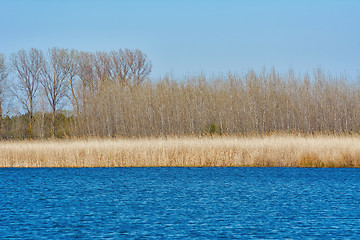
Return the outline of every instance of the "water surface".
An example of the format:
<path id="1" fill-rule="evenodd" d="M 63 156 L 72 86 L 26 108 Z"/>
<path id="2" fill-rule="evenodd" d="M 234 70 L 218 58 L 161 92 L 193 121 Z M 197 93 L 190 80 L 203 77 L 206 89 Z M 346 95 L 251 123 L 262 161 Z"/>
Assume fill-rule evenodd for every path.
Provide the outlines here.
<path id="1" fill-rule="evenodd" d="M 356 238 L 360 236 L 360 169 L 252 168 L 121 168 L 57 169 L 43 168 L 41 169 L 0 169 L 0 238 L 57 239 L 110 239 L 133 238 L 156 239 L 168 239 L 261 238 L 299 238 Z"/>

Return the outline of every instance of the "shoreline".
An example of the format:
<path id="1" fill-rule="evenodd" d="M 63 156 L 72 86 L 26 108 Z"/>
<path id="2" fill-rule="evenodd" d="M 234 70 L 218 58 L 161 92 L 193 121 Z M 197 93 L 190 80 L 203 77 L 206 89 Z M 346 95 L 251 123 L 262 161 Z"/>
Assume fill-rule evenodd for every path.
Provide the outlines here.
<path id="1" fill-rule="evenodd" d="M 281 135 L 277 136 L 241 137 L 230 136 L 200 137 L 184 137 L 133 139 L 96 139 L 21 141 L 0 141 L 0 168 L 9 168 L 73 167 L 77 168 L 86 167 L 210 167 L 300 167 L 333 168 L 360 168 L 360 138 L 357 134 L 353 136 L 331 135 L 299 136 L 288 135 Z"/>

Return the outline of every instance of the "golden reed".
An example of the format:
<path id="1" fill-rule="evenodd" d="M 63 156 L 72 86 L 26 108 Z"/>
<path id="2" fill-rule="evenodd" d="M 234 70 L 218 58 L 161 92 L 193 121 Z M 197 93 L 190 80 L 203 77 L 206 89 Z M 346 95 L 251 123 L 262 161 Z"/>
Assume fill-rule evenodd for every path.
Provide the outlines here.
<path id="1" fill-rule="evenodd" d="M 281 136 L 246 137 L 204 137 L 200 138 L 194 137 L 188 137 L 160 139 L 103 139 L 69 140 L 25 141 L 0 141 L 0 167 L 166 167 L 170 166 L 191 167 L 243 167 L 247 166 L 260 167 L 360 167 L 360 136 L 297 136 L 283 135 Z"/>

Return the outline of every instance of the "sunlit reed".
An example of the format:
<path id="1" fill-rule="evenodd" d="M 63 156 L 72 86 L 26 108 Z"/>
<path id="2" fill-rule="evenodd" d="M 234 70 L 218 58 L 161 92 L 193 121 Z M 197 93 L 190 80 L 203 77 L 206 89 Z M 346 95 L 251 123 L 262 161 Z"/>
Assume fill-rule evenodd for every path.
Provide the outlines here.
<path id="1" fill-rule="evenodd" d="M 295 136 L 285 135 L 283 136 L 245 137 L 206 137 L 200 138 L 194 137 L 172 138 L 124 139 L 104 139 L 41 141 L 12 141 L 0 143 L 0 167 L 165 167 L 169 166 L 192 167 L 243 167 L 247 166 L 268 167 L 360 167 L 360 136 Z"/>

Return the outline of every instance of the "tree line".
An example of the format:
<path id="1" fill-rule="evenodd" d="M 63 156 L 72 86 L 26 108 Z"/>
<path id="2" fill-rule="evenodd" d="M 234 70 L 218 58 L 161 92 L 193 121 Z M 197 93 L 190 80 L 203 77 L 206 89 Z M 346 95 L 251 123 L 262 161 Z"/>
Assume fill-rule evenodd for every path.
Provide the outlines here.
<path id="1" fill-rule="evenodd" d="M 169 76 L 155 81 L 150 79 L 151 61 L 141 50 L 122 50 L 92 53 L 56 48 L 51 48 L 45 55 L 39 49 L 22 50 L 12 55 L 6 64 L 3 55 L 0 59 L 0 99 L 9 98 L 17 99 L 25 110 L 25 114 L 11 115 L 1 114 L 1 137 L 7 139 L 62 137 L 85 137 L 89 136 L 112 137 L 129 137 L 199 135 L 225 134 L 230 135 L 265 134 L 275 132 L 298 133 L 351 133 L 360 131 L 360 89 L 358 83 L 347 80 L 345 76 L 335 76 L 325 75 L 319 68 L 311 74 L 297 76 L 292 70 L 285 74 L 278 73 L 274 69 L 258 73 L 250 71 L 242 75 L 229 74 L 225 76 L 208 78 L 202 75 L 177 80 Z M 64 108 L 65 101 L 70 103 Z M 2 94 L 11 91 L 10 95 Z M 10 81 L 9 75 L 14 75 Z"/>
<path id="2" fill-rule="evenodd" d="M 4 92 L 11 93 L 6 95 L 7 97 L 14 98 L 19 102 L 25 111 L 18 121 L 19 116 L 4 118 L 2 108 L 0 108 L 0 127 L 1 138 L 21 138 L 25 137 L 36 138 L 48 136 L 49 128 L 38 130 L 34 136 L 34 125 L 41 123 L 43 127 L 50 125 L 51 136 L 55 137 L 57 131 L 56 127 L 63 124 L 58 123 L 58 114 L 64 119 L 72 120 L 72 125 L 80 122 L 87 108 L 89 98 L 99 94 L 102 87 L 107 82 L 112 82 L 122 86 L 134 87 L 142 83 L 151 71 L 152 65 L 146 54 L 139 50 L 120 49 L 116 51 L 91 53 L 59 48 L 51 48 L 45 54 L 39 49 L 33 48 L 27 51 L 21 50 L 11 56 L 6 65 L 4 55 L 0 55 L 0 106 L 2 105 L 5 95 Z M 61 111 L 65 100 L 69 100 L 72 105 L 72 112 L 66 116 Z M 22 126 L 14 136 L 13 129 L 20 125 L 16 121 L 24 122 L 26 117 L 27 127 Z M 71 134 L 73 127 L 69 125 L 62 135 Z M 6 81 L 10 73 L 13 77 L 12 81 Z M 34 119 L 35 115 L 39 115 Z"/>

